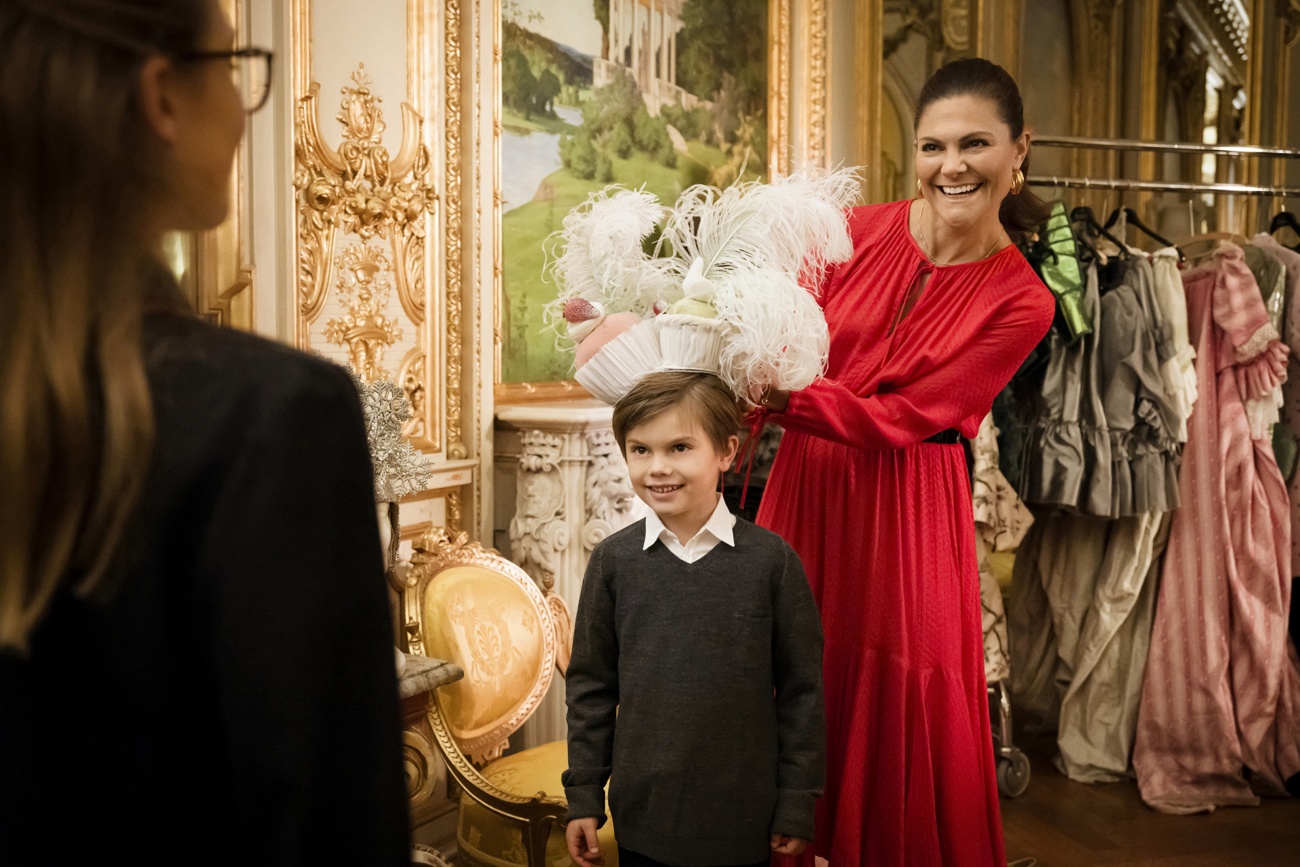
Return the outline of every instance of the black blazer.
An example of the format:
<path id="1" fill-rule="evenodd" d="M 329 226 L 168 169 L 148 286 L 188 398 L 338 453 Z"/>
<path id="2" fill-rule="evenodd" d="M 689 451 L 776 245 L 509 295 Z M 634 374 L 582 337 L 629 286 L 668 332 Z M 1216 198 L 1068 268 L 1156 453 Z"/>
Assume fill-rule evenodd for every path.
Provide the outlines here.
<path id="1" fill-rule="evenodd" d="M 107 605 L 61 595 L 35 634 L 29 659 L 0 655 L 0 866 L 73 864 L 408 865 L 409 853 L 399 709 L 390 624 L 362 412 L 355 388 L 343 368 L 257 337 L 216 328 L 188 315 L 155 312 L 146 318 L 146 343 L 157 421 L 156 455 L 124 555 L 120 587 Z"/>

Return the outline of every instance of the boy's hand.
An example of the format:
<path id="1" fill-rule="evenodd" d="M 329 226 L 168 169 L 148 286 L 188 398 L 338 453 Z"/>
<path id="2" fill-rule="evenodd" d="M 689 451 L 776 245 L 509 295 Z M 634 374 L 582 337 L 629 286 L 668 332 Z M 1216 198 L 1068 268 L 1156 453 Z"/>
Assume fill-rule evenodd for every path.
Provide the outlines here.
<path id="1" fill-rule="evenodd" d="M 571 821 L 567 824 L 565 834 L 568 851 L 572 859 L 582 867 L 603 867 L 604 861 L 603 852 L 599 849 L 596 818 L 582 818 Z"/>
<path id="2" fill-rule="evenodd" d="M 789 855 L 793 856 L 801 854 L 807 846 L 809 841 L 804 839 L 777 835 L 771 835 L 770 846 L 775 854 Z"/>

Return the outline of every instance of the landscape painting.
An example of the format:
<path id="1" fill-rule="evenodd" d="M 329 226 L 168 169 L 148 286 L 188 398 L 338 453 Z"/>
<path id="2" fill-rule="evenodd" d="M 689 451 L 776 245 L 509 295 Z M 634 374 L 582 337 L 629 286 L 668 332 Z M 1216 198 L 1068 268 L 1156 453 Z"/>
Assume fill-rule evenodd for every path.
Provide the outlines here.
<path id="1" fill-rule="evenodd" d="M 685 187 L 702 182 L 725 187 L 739 179 L 763 178 L 768 162 L 768 54 L 769 0 L 503 0 L 501 28 L 501 175 L 503 252 L 500 379 L 504 384 L 572 379 L 572 354 L 556 352 L 553 332 L 545 331 L 542 310 L 558 289 L 544 278 L 546 238 L 559 229 L 565 215 L 595 191 L 611 183 L 649 190 L 669 205 Z"/>

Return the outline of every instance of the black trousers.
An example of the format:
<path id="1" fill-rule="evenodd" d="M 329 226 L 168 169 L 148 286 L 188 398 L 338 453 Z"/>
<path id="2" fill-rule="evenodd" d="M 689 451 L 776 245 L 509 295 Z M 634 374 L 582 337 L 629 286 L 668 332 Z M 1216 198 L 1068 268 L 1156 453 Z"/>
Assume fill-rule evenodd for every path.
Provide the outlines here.
<path id="1" fill-rule="evenodd" d="M 631 850 L 619 845 L 618 849 L 619 855 L 619 867 L 675 867 L 675 865 L 668 865 Z M 769 867 L 769 858 L 752 864 L 744 865 L 716 865 L 716 867 Z"/>

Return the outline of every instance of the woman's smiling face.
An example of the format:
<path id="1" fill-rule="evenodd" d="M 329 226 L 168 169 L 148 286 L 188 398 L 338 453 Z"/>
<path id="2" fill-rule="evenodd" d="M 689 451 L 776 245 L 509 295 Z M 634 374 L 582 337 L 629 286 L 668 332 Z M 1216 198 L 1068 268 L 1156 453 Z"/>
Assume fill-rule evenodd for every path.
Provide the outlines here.
<path id="1" fill-rule="evenodd" d="M 1023 162 L 1028 150 L 1028 134 L 1013 139 L 1009 126 L 1001 120 L 996 102 L 977 95 L 961 95 L 937 100 L 926 107 L 917 124 L 915 164 L 921 193 L 938 218 L 957 230 L 966 229 L 997 218 L 999 207 L 1011 187 L 1013 173 Z"/>

